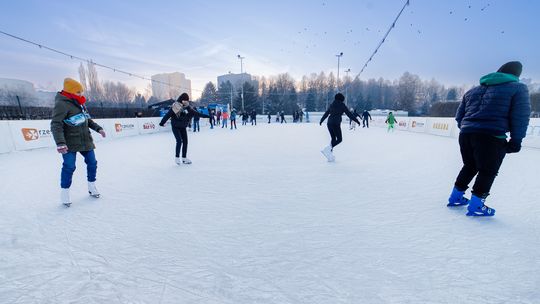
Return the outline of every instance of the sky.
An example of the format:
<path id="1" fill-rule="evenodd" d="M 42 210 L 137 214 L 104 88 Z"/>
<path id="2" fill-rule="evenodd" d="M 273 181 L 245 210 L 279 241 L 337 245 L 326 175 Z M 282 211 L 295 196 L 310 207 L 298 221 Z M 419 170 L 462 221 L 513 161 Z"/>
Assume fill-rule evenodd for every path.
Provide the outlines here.
<path id="1" fill-rule="evenodd" d="M 303 74 L 337 72 L 337 54 L 343 52 L 340 62 L 340 76 L 344 76 L 346 69 L 351 69 L 349 76 L 356 76 L 378 44 L 404 4 L 405 0 L 297 1 L 113 1 L 33 1 L 2 1 L 0 5 L 0 30 L 83 58 L 148 77 L 154 74 L 179 71 L 192 81 L 193 97 L 197 98 L 205 84 L 228 72 L 240 73 L 240 64 L 237 54 L 244 56 L 244 71 L 256 76 L 274 76 L 281 73 L 289 73 L 299 81 Z M 540 0 L 453 0 L 449 1 L 411 0 L 392 31 L 360 78 L 365 79 L 373 78 L 398 79 L 406 70 L 426 80 L 435 79 L 447 86 L 476 84 L 481 76 L 494 71 L 506 61 L 519 60 L 524 66 L 522 77 L 540 82 L 539 40 L 536 33 L 540 27 Z M 0 34 L 0 77 L 28 80 L 38 88 L 59 90 L 65 77 L 78 77 L 77 70 L 81 62 L 22 42 Z M 143 93 L 150 82 L 98 68 L 100 80 L 121 81 Z"/>

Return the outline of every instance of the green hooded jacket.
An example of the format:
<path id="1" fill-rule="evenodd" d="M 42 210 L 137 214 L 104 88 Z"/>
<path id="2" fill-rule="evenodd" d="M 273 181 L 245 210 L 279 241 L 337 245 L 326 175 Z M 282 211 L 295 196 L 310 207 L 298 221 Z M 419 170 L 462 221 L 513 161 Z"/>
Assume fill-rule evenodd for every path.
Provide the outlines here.
<path id="1" fill-rule="evenodd" d="M 511 82 L 519 82 L 519 78 L 517 76 L 510 74 L 498 72 L 494 72 L 496 73 L 491 73 L 484 76 L 480 78 L 480 84 L 488 86 Z"/>

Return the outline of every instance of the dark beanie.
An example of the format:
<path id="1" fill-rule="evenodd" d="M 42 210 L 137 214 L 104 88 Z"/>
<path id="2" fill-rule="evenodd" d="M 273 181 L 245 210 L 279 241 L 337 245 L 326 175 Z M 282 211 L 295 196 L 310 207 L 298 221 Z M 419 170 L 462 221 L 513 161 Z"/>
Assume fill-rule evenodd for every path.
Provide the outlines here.
<path id="1" fill-rule="evenodd" d="M 344 95 L 340 93 L 337 93 L 335 96 L 335 100 L 337 100 L 343 102 L 345 99 Z"/>
<path id="2" fill-rule="evenodd" d="M 510 61 L 512 62 L 508 62 L 501 66 L 497 72 L 498 72 L 515 75 L 517 77 L 519 77 L 521 75 L 522 71 L 522 64 L 518 61 Z"/>
<path id="3" fill-rule="evenodd" d="M 180 102 L 185 101 L 189 101 L 189 95 L 187 93 L 183 93 L 178 97 L 177 101 Z"/>

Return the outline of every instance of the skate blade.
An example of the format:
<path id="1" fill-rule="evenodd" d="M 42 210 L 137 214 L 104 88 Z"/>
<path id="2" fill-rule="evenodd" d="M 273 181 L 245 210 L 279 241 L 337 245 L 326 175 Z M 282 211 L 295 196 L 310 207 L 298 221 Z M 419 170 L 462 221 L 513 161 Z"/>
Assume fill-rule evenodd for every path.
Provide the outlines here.
<path id="1" fill-rule="evenodd" d="M 69 208 L 71 205 L 71 203 L 63 203 L 62 205 L 66 207 L 67 208 Z"/>
<path id="2" fill-rule="evenodd" d="M 449 203 L 448 202 L 447 207 L 453 207 L 464 206 L 468 205 L 468 203 Z"/>
<path id="3" fill-rule="evenodd" d="M 482 213 L 478 212 L 470 212 L 470 211 L 465 215 L 475 217 L 491 217 L 495 215 L 495 213 L 489 214 Z"/>
<path id="4" fill-rule="evenodd" d="M 100 197 L 100 194 L 93 194 L 89 192 L 89 194 L 91 197 L 98 198 Z"/>

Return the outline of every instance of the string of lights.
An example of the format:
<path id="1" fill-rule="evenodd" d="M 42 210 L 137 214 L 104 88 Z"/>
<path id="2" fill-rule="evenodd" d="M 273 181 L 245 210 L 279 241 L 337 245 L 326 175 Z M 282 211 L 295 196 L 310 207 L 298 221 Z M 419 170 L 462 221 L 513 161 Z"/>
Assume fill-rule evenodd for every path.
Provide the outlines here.
<path id="1" fill-rule="evenodd" d="M 39 43 L 34 42 L 12 34 L 0 30 L 0 33 L 7 36 L 24 42 L 38 47 L 41 49 L 45 49 L 55 53 L 60 54 L 75 60 L 79 60 L 106 69 L 133 77 L 149 81 L 155 83 L 157 83 L 181 89 L 188 89 L 183 87 L 179 86 L 172 85 L 172 84 L 156 80 L 152 80 L 151 78 L 140 75 L 135 73 L 129 72 L 113 67 L 103 64 L 95 62 L 93 60 L 85 58 L 64 52 L 47 46 Z M 196 91 L 203 91 L 194 89 Z"/>
<path id="2" fill-rule="evenodd" d="M 385 42 L 387 38 L 390 33 L 395 27 L 396 23 L 400 17 L 407 6 L 410 5 L 410 0 L 406 0 L 406 1 L 398 14 L 381 40 L 373 52 L 367 60 L 360 71 L 357 75 L 356 77 L 359 77 L 364 71 L 373 58 L 377 53 L 380 48 Z"/>
<path id="3" fill-rule="evenodd" d="M 153 83 L 157 83 L 165 85 L 170 87 L 182 89 L 188 89 L 183 87 L 178 86 L 168 83 L 156 80 L 152 80 L 151 78 L 145 76 L 130 72 L 103 64 L 95 62 L 95 61 L 65 52 L 42 44 L 8 33 L 4 31 L 0 30 L 0 34 L 13 38 L 38 47 L 70 58 L 74 60 L 78 60 L 92 64 L 96 66 L 129 76 L 149 81 Z M 301 95 L 310 93 L 300 93 L 284 92 L 282 93 L 266 93 L 266 95 L 284 96 Z M 217 95 L 224 95 L 228 96 L 230 94 L 227 92 L 216 92 Z M 244 91 L 244 93 L 257 93 L 259 92 L 253 91 Z M 203 92 L 203 90 L 195 89 L 191 89 L 194 91 Z"/>

